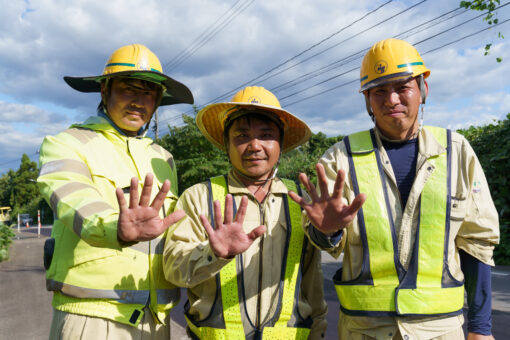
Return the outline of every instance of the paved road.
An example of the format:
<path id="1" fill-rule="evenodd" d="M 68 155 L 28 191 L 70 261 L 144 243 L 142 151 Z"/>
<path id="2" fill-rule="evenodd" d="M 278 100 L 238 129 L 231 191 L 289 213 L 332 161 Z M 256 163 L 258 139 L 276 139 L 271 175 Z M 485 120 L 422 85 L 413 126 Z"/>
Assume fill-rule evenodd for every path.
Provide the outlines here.
<path id="1" fill-rule="evenodd" d="M 15 230 L 17 236 L 10 248 L 10 260 L 0 263 L 0 339 L 29 339 L 40 340 L 47 339 L 51 318 L 51 294 L 45 290 L 44 270 L 42 264 L 42 249 L 45 239 L 50 235 L 50 227 L 42 227 L 40 238 L 35 227 L 26 228 L 22 226 L 20 234 Z M 497 266 L 493 271 L 493 333 L 497 339 L 508 339 L 507 326 L 510 322 L 510 267 Z M 329 309 L 328 318 L 328 328 L 325 339 L 337 339 L 337 325 L 339 305 L 331 278 L 338 267 L 338 262 L 327 254 L 323 252 L 323 270 L 325 277 L 325 294 Z M 172 339 L 188 339 L 184 332 L 185 321 L 182 313 L 183 305 L 186 298 L 184 290 L 180 304 L 173 309 Z"/>

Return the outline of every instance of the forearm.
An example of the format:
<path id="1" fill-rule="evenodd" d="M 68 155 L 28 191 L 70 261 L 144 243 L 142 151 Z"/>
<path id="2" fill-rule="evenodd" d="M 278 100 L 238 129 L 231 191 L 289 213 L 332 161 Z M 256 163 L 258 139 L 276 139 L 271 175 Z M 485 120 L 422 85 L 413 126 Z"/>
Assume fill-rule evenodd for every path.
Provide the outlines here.
<path id="1" fill-rule="evenodd" d="M 468 308 L 468 332 L 483 335 L 490 335 L 492 326 L 491 305 L 491 267 L 460 249 L 461 267 L 465 277 L 465 285 L 467 293 Z"/>

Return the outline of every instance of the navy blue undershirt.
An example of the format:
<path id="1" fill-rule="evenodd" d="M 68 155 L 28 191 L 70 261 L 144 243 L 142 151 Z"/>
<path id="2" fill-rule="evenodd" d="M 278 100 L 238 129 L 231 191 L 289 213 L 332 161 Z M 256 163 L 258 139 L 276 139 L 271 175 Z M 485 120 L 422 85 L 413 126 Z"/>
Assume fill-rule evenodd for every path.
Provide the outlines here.
<path id="1" fill-rule="evenodd" d="M 391 162 L 401 199 L 402 208 L 404 208 L 407 202 L 411 188 L 413 184 L 416 173 L 416 167 L 418 152 L 418 138 L 403 142 L 393 142 L 383 141 L 383 145 Z"/>
<path id="2" fill-rule="evenodd" d="M 465 277 L 465 286 L 468 298 L 468 332 L 478 333 L 484 335 L 490 335 L 492 322 L 491 311 L 491 267 L 460 249 L 461 268 Z M 387 153 L 391 163 L 401 198 L 402 207 L 405 207 L 415 177 L 418 152 L 418 138 L 403 142 L 393 142 L 383 141 L 383 145 Z"/>

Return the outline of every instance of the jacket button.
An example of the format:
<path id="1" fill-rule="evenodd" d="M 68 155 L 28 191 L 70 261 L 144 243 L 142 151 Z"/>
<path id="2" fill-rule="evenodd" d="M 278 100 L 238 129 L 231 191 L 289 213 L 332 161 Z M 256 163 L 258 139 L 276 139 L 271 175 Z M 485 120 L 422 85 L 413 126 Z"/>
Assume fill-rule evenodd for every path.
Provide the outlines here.
<path id="1" fill-rule="evenodd" d="M 209 262 L 212 261 L 212 256 L 209 255 L 207 258 L 207 259 Z"/>
<path id="2" fill-rule="evenodd" d="M 427 169 L 428 171 L 432 171 L 432 167 L 430 165 Z"/>
<path id="3" fill-rule="evenodd" d="M 409 336 L 407 334 L 405 335 L 404 336 L 404 340 L 409 340 Z"/>

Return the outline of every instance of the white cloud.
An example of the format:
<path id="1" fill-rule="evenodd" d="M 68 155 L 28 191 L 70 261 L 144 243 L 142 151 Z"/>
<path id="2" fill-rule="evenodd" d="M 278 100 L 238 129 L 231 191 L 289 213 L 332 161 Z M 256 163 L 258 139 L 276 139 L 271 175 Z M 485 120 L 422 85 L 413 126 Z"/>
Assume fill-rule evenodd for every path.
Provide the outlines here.
<path id="1" fill-rule="evenodd" d="M 258 76 L 343 28 L 341 32 L 285 66 L 297 65 L 268 80 L 258 79 L 250 85 L 263 85 L 270 89 L 332 63 L 344 60 L 337 67 L 309 80 L 299 80 L 295 86 L 276 92 L 280 99 L 298 91 L 304 92 L 281 100 L 282 105 L 309 123 L 315 133 L 321 131 L 330 135 L 345 134 L 370 126 L 371 122 L 365 112 L 363 98 L 358 92 L 359 71 L 345 72 L 360 65 L 361 57 L 344 59 L 367 48 L 378 40 L 396 35 L 458 7 L 459 0 L 424 2 L 396 17 L 390 17 L 412 5 L 407 1 L 393 1 L 363 19 L 357 20 L 386 2 L 364 0 L 340 3 L 334 0 L 298 1 L 275 0 L 253 2 L 220 32 L 182 64 L 170 72 L 171 76 L 187 85 L 193 92 L 196 104 L 200 106 Z M 66 125 L 72 121 L 80 121 L 94 113 L 99 98 L 98 94 L 85 94 L 72 90 L 61 80 L 64 75 L 93 75 L 101 73 L 109 54 L 122 45 L 136 42 L 145 44 L 155 52 L 165 64 L 186 47 L 236 2 L 232 0 L 143 1 L 139 0 L 33 0 L 29 1 L 3 1 L 0 19 L 0 94 L 13 99 L 10 103 L 1 103 L 0 114 L 4 129 L 13 129 L 10 145 L 1 145 L 10 150 L 18 149 L 14 142 L 37 140 L 44 132 L 55 131 L 55 119 Z M 486 27 L 486 23 L 479 18 L 466 25 L 454 27 L 479 13 L 470 11 L 434 26 L 405 36 L 416 45 L 432 72 L 429 82 L 431 90 L 425 120 L 443 125 L 463 124 L 504 116 L 509 111 L 508 90 L 510 86 L 510 41 L 496 38 L 498 28 L 463 40 L 430 53 L 426 52 Z M 181 105 L 160 110 L 162 120 L 193 111 L 190 106 Z M 24 117 L 37 116 L 41 125 L 39 130 L 33 125 L 27 132 L 16 119 L 17 112 L 24 112 Z M 483 57 L 483 48 L 487 42 L 493 43 L 491 56 Z M 504 19 L 510 11 L 509 5 L 497 13 Z M 12 102 L 24 106 L 3 111 Z M 325 94 L 299 102 L 306 97 L 321 93 Z M 448 32 L 433 38 L 427 38 L 451 28 Z M 502 63 L 494 62 L 496 56 L 504 57 Z M 309 56 L 309 61 L 296 65 Z M 26 144 L 27 151 L 34 146 Z M 321 51 L 325 53 L 311 57 Z"/>

